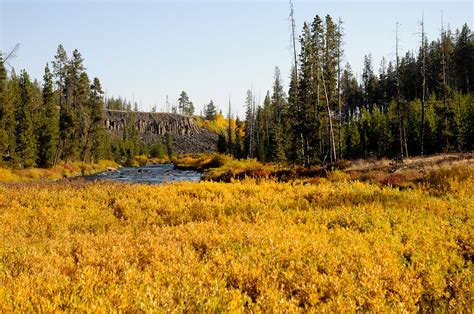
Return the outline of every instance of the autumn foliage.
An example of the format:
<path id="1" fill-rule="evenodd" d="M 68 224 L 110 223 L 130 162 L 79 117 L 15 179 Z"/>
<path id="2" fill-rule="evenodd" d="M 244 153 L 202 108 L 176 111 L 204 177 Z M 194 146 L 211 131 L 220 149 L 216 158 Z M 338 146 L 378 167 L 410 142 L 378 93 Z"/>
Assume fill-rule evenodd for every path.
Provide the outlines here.
<path id="1" fill-rule="evenodd" d="M 45 311 L 121 311 L 132 312 L 156 309 L 167 311 L 253 311 L 257 312 L 344 311 L 398 312 L 424 310 L 469 311 L 472 307 L 474 185 L 472 172 L 449 172 L 450 187 L 440 189 L 438 180 L 449 174 L 429 175 L 425 183 L 409 190 L 352 180 L 346 172 L 335 171 L 311 182 L 298 180 L 284 183 L 260 178 L 226 183 L 211 182 L 170 184 L 159 186 L 74 182 L 0 186 L 0 312 Z"/>

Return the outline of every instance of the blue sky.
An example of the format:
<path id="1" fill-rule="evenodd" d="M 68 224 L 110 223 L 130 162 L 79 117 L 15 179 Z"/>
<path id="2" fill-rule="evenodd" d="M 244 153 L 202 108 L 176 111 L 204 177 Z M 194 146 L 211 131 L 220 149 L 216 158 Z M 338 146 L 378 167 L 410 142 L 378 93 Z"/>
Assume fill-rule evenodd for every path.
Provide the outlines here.
<path id="1" fill-rule="evenodd" d="M 280 67 L 285 85 L 288 85 L 292 55 L 290 41 L 289 5 L 287 0 L 249 1 L 242 0 L 226 1 L 168 1 L 70 0 L 66 1 L 0 0 L 0 50 L 7 51 L 17 43 L 21 44 L 17 57 L 9 63 L 18 71 L 24 68 L 35 78 L 42 79 L 45 64 L 52 60 L 58 45 L 62 43 L 70 56 L 75 47 L 81 52 L 90 77 L 99 76 L 108 96 L 120 96 L 136 100 L 141 110 L 149 110 L 156 102 L 159 111 L 164 107 L 167 94 L 171 102 L 176 101 L 181 91 L 185 90 L 195 105 L 197 113 L 211 99 L 226 113 L 230 94 L 234 114 L 243 115 L 246 92 L 251 86 L 262 103 L 267 90 L 271 89 L 275 65 Z M 349 62 L 356 73 L 360 74 L 364 56 L 372 52 L 374 68 L 378 69 L 382 57 L 393 61 L 395 48 L 395 22 L 400 22 L 400 47 L 402 52 L 415 49 L 419 43 L 419 22 L 424 11 L 426 32 L 430 41 L 439 35 L 442 11 L 445 26 L 454 30 L 467 23 L 472 30 L 473 6 L 471 1 L 294 1 L 295 13 L 298 34 L 304 21 L 311 21 L 316 14 L 322 16 L 329 14 L 344 21 L 344 63 Z"/>

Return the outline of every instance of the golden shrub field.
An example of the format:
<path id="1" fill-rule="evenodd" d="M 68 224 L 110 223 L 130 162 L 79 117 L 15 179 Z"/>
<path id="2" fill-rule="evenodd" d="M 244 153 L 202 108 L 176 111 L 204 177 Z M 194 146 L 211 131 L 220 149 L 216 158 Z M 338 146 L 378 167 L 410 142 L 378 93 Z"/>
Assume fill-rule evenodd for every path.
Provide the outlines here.
<path id="1" fill-rule="evenodd" d="M 15 183 L 22 182 L 45 181 L 53 181 L 65 178 L 75 177 L 83 175 L 88 175 L 112 169 L 116 169 L 120 166 L 113 161 L 105 160 L 101 160 L 95 163 L 72 162 L 60 163 L 51 168 L 46 169 L 40 168 L 30 168 L 11 170 L 13 169 L 0 167 L 0 183 Z"/>
<path id="2" fill-rule="evenodd" d="M 270 180 L 247 180 L 224 183 L 211 182 L 170 184 L 159 186 L 75 182 L 65 183 L 30 183 L 18 185 L 0 185 L 0 312 L 45 311 L 135 311 L 155 309 L 167 311 L 252 311 L 259 312 L 282 311 L 410 311 L 438 309 L 469 312 L 473 307 L 474 211 L 474 178 L 472 170 L 462 181 L 451 179 L 450 188 L 442 190 L 434 184 L 420 185 L 413 189 L 401 189 L 350 180 L 339 172 L 311 183 L 299 180 L 283 183 Z"/>

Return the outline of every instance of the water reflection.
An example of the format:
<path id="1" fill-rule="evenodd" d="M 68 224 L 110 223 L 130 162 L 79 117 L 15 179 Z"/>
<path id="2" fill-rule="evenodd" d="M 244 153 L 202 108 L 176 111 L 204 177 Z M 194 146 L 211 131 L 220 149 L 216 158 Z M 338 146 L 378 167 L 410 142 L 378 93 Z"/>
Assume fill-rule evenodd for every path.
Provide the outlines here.
<path id="1" fill-rule="evenodd" d="M 124 167 L 114 171 L 105 172 L 86 177 L 87 180 L 108 180 L 131 183 L 160 184 L 170 182 L 186 181 L 197 182 L 201 179 L 202 174 L 194 171 L 180 170 L 175 170 L 173 164 L 158 164 L 139 167 Z"/>

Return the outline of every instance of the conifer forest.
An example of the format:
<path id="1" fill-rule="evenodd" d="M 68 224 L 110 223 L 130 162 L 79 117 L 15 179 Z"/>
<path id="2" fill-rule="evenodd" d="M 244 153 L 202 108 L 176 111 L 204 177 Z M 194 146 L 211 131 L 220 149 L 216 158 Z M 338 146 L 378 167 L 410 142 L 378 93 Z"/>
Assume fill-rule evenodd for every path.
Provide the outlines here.
<path id="1" fill-rule="evenodd" d="M 247 94 L 245 119 L 229 130 L 220 130 L 221 141 L 220 150 L 238 158 L 251 157 L 266 162 L 285 162 L 310 165 L 322 164 L 339 160 L 377 157 L 401 158 L 439 153 L 472 151 L 474 143 L 474 110 L 472 93 L 474 81 L 474 36 L 467 24 L 454 31 L 444 29 L 438 38 L 430 41 L 423 35 L 422 44 L 416 52 L 397 51 L 395 60 L 389 61 L 382 59 L 379 66 L 375 64 L 370 54 L 365 56 L 361 79 L 355 77 L 350 64 L 341 64 L 343 35 L 342 21 L 336 21 L 330 16 L 315 16 L 313 21 L 304 23 L 302 32 L 297 39 L 301 48 L 296 54 L 289 85 L 285 86 L 278 67 L 275 68 L 273 87 L 266 94 L 262 104 L 257 104 L 255 95 L 250 89 Z M 126 156 L 145 154 L 148 150 L 135 133 L 133 114 L 128 124 L 128 130 L 122 139 L 111 139 L 104 130 L 104 109 L 138 111 L 136 105 L 119 98 L 105 98 L 99 78 L 88 78 L 80 51 L 74 50 L 69 58 L 63 45 L 59 45 L 52 61 L 46 65 L 42 80 L 32 79 L 26 70 L 6 72 L 4 62 L 0 62 L 1 83 L 0 132 L 1 137 L 0 150 L 3 162 L 12 167 L 50 166 L 61 160 L 95 161 L 101 159 L 121 160 Z M 193 115 L 195 108 L 184 90 L 176 107 L 169 108 L 171 112 Z M 215 121 L 215 106 L 212 102 L 204 108 L 204 118 Z"/>

